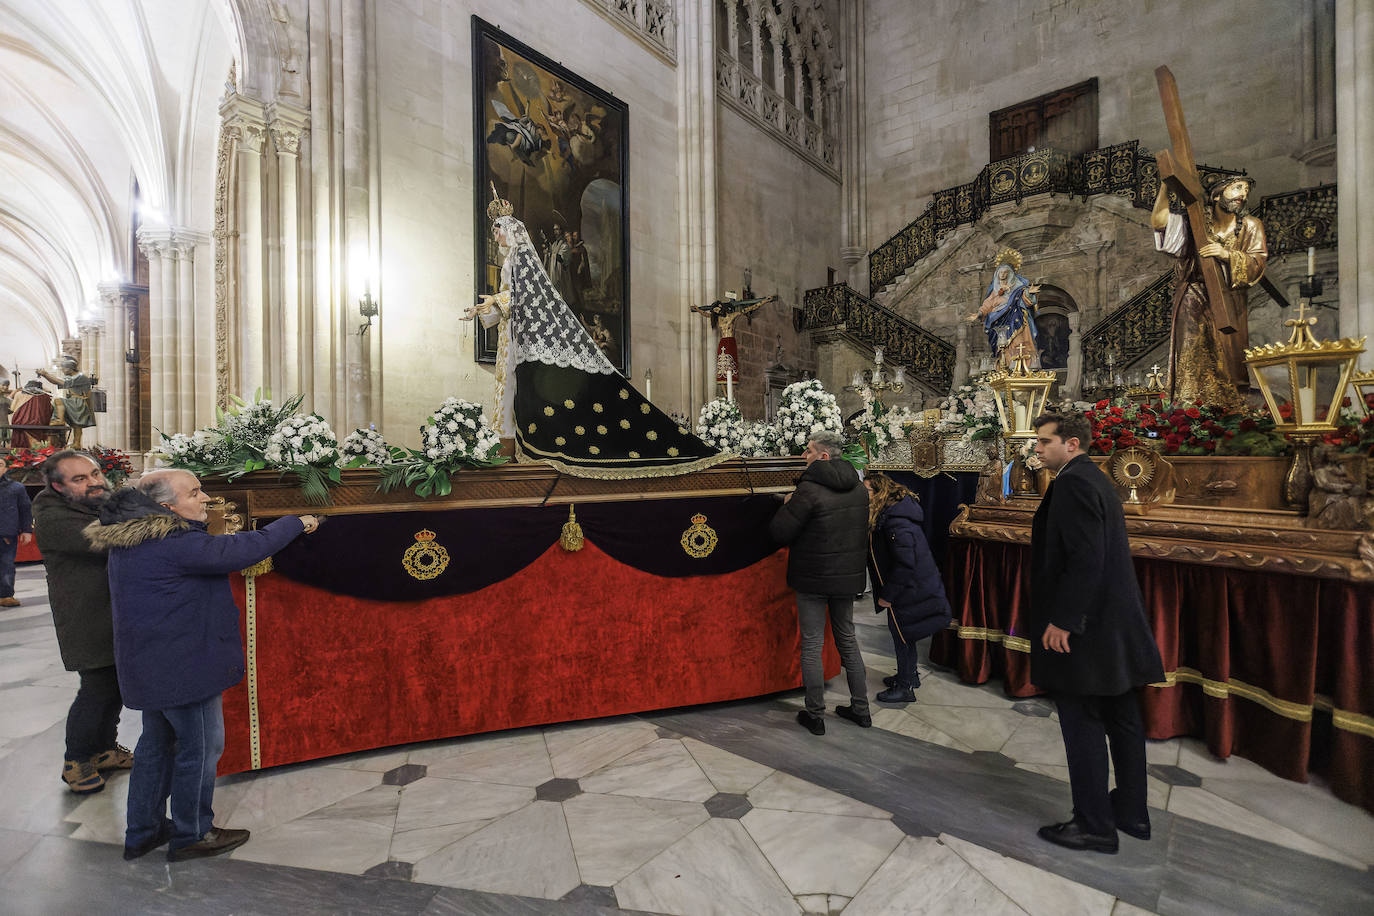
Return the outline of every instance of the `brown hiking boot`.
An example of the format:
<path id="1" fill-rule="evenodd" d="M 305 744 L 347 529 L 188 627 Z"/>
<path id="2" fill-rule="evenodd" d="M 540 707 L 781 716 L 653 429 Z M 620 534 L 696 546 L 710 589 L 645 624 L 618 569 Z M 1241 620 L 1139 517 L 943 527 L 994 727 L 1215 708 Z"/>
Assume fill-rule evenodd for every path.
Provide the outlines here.
<path id="1" fill-rule="evenodd" d="M 97 770 L 124 769 L 132 769 L 134 758 L 132 751 L 120 745 L 116 744 L 113 748 L 97 754 L 92 760 Z"/>
<path id="2" fill-rule="evenodd" d="M 174 862 L 190 859 L 215 856 L 230 852 L 247 842 L 250 836 L 250 830 L 212 827 L 198 842 L 176 849 L 171 849 L 167 854 L 167 859 Z"/>
<path id="3" fill-rule="evenodd" d="M 17 598 L 11 597 L 4 598 L 0 598 L 0 607 L 17 607 L 21 606 L 21 602 Z"/>
<path id="4" fill-rule="evenodd" d="M 100 791 L 105 787 L 105 781 L 98 771 L 92 760 L 80 761 L 65 760 L 63 769 L 62 778 L 72 792 L 78 794 L 88 794 Z"/>

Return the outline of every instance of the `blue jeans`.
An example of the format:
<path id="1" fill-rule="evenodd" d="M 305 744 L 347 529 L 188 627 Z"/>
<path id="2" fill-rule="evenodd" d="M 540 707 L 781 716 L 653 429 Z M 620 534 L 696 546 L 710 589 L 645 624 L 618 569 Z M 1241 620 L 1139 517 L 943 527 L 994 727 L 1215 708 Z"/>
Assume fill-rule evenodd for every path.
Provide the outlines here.
<path id="1" fill-rule="evenodd" d="M 15 564 L 18 542 L 18 534 L 0 537 L 0 598 L 9 598 L 14 596 L 14 590 L 16 571 Z"/>
<path id="2" fill-rule="evenodd" d="M 832 634 L 846 674 L 851 697 L 851 708 L 857 715 L 868 715 L 869 707 L 866 691 L 866 673 L 855 634 L 852 616 L 853 595 L 826 596 L 798 592 L 796 596 L 800 636 L 800 660 L 805 691 L 805 708 L 811 715 L 820 716 L 824 711 L 824 689 L 823 658 L 824 630 L 828 611 Z"/>
<path id="3" fill-rule="evenodd" d="M 128 789 L 126 847 L 135 847 L 153 839 L 166 821 L 167 802 L 170 796 L 173 831 L 170 848 L 174 850 L 193 844 L 202 838 L 213 826 L 213 798 L 217 763 L 224 748 L 224 728 L 220 694 L 201 702 L 167 709 L 143 711 L 143 733 L 137 745 Z"/>

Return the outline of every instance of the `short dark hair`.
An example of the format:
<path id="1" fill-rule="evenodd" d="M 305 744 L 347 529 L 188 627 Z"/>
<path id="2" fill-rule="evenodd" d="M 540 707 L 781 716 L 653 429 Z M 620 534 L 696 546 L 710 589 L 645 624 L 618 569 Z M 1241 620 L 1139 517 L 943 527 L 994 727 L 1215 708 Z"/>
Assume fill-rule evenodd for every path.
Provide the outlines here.
<path id="1" fill-rule="evenodd" d="M 1078 439 L 1082 451 L 1086 453 L 1090 448 L 1092 440 L 1092 430 L 1090 422 L 1085 415 L 1077 413 L 1048 412 L 1039 416 L 1034 420 L 1033 426 L 1037 431 L 1044 425 L 1055 424 L 1055 434 L 1066 441 L 1071 438 Z"/>
<path id="2" fill-rule="evenodd" d="M 61 463 L 70 458 L 83 458 L 89 461 L 99 470 L 101 464 L 92 456 L 86 452 L 73 449 L 64 449 L 45 459 L 40 468 L 46 484 L 51 485 L 55 483 L 64 483 L 65 479 L 61 473 L 59 467 Z"/>

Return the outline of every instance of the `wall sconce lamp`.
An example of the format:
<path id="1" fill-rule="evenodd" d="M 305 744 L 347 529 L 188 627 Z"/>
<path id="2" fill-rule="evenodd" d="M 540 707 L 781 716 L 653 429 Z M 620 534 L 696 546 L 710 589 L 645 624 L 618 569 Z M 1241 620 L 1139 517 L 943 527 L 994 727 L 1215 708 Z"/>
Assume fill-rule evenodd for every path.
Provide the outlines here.
<path id="1" fill-rule="evenodd" d="M 360 337 L 368 331 L 371 327 L 373 318 L 379 315 L 380 307 L 380 303 L 372 298 L 370 290 L 366 290 L 363 297 L 359 301 L 359 310 L 361 315 L 366 318 L 366 322 L 360 325 L 358 333 Z"/>

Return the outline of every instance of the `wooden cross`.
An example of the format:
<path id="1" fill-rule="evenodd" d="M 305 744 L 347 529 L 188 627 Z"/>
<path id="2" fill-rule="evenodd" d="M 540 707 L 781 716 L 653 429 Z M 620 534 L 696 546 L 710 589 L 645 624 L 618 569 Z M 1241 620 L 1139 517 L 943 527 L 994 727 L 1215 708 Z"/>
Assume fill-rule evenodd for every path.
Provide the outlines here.
<path id="1" fill-rule="evenodd" d="M 1199 250 L 1210 242 L 1206 230 L 1205 199 L 1195 165 L 1195 161 L 1175 80 L 1167 65 L 1154 70 L 1170 138 L 1172 149 L 1158 152 L 1156 156 L 1160 178 L 1185 205 L 1187 220 L 1195 248 Z M 1228 334 L 1236 333 L 1238 319 L 1226 294 L 1226 287 L 1217 259 L 1198 256 L 1207 293 L 1209 309 L 1218 331 Z"/>

